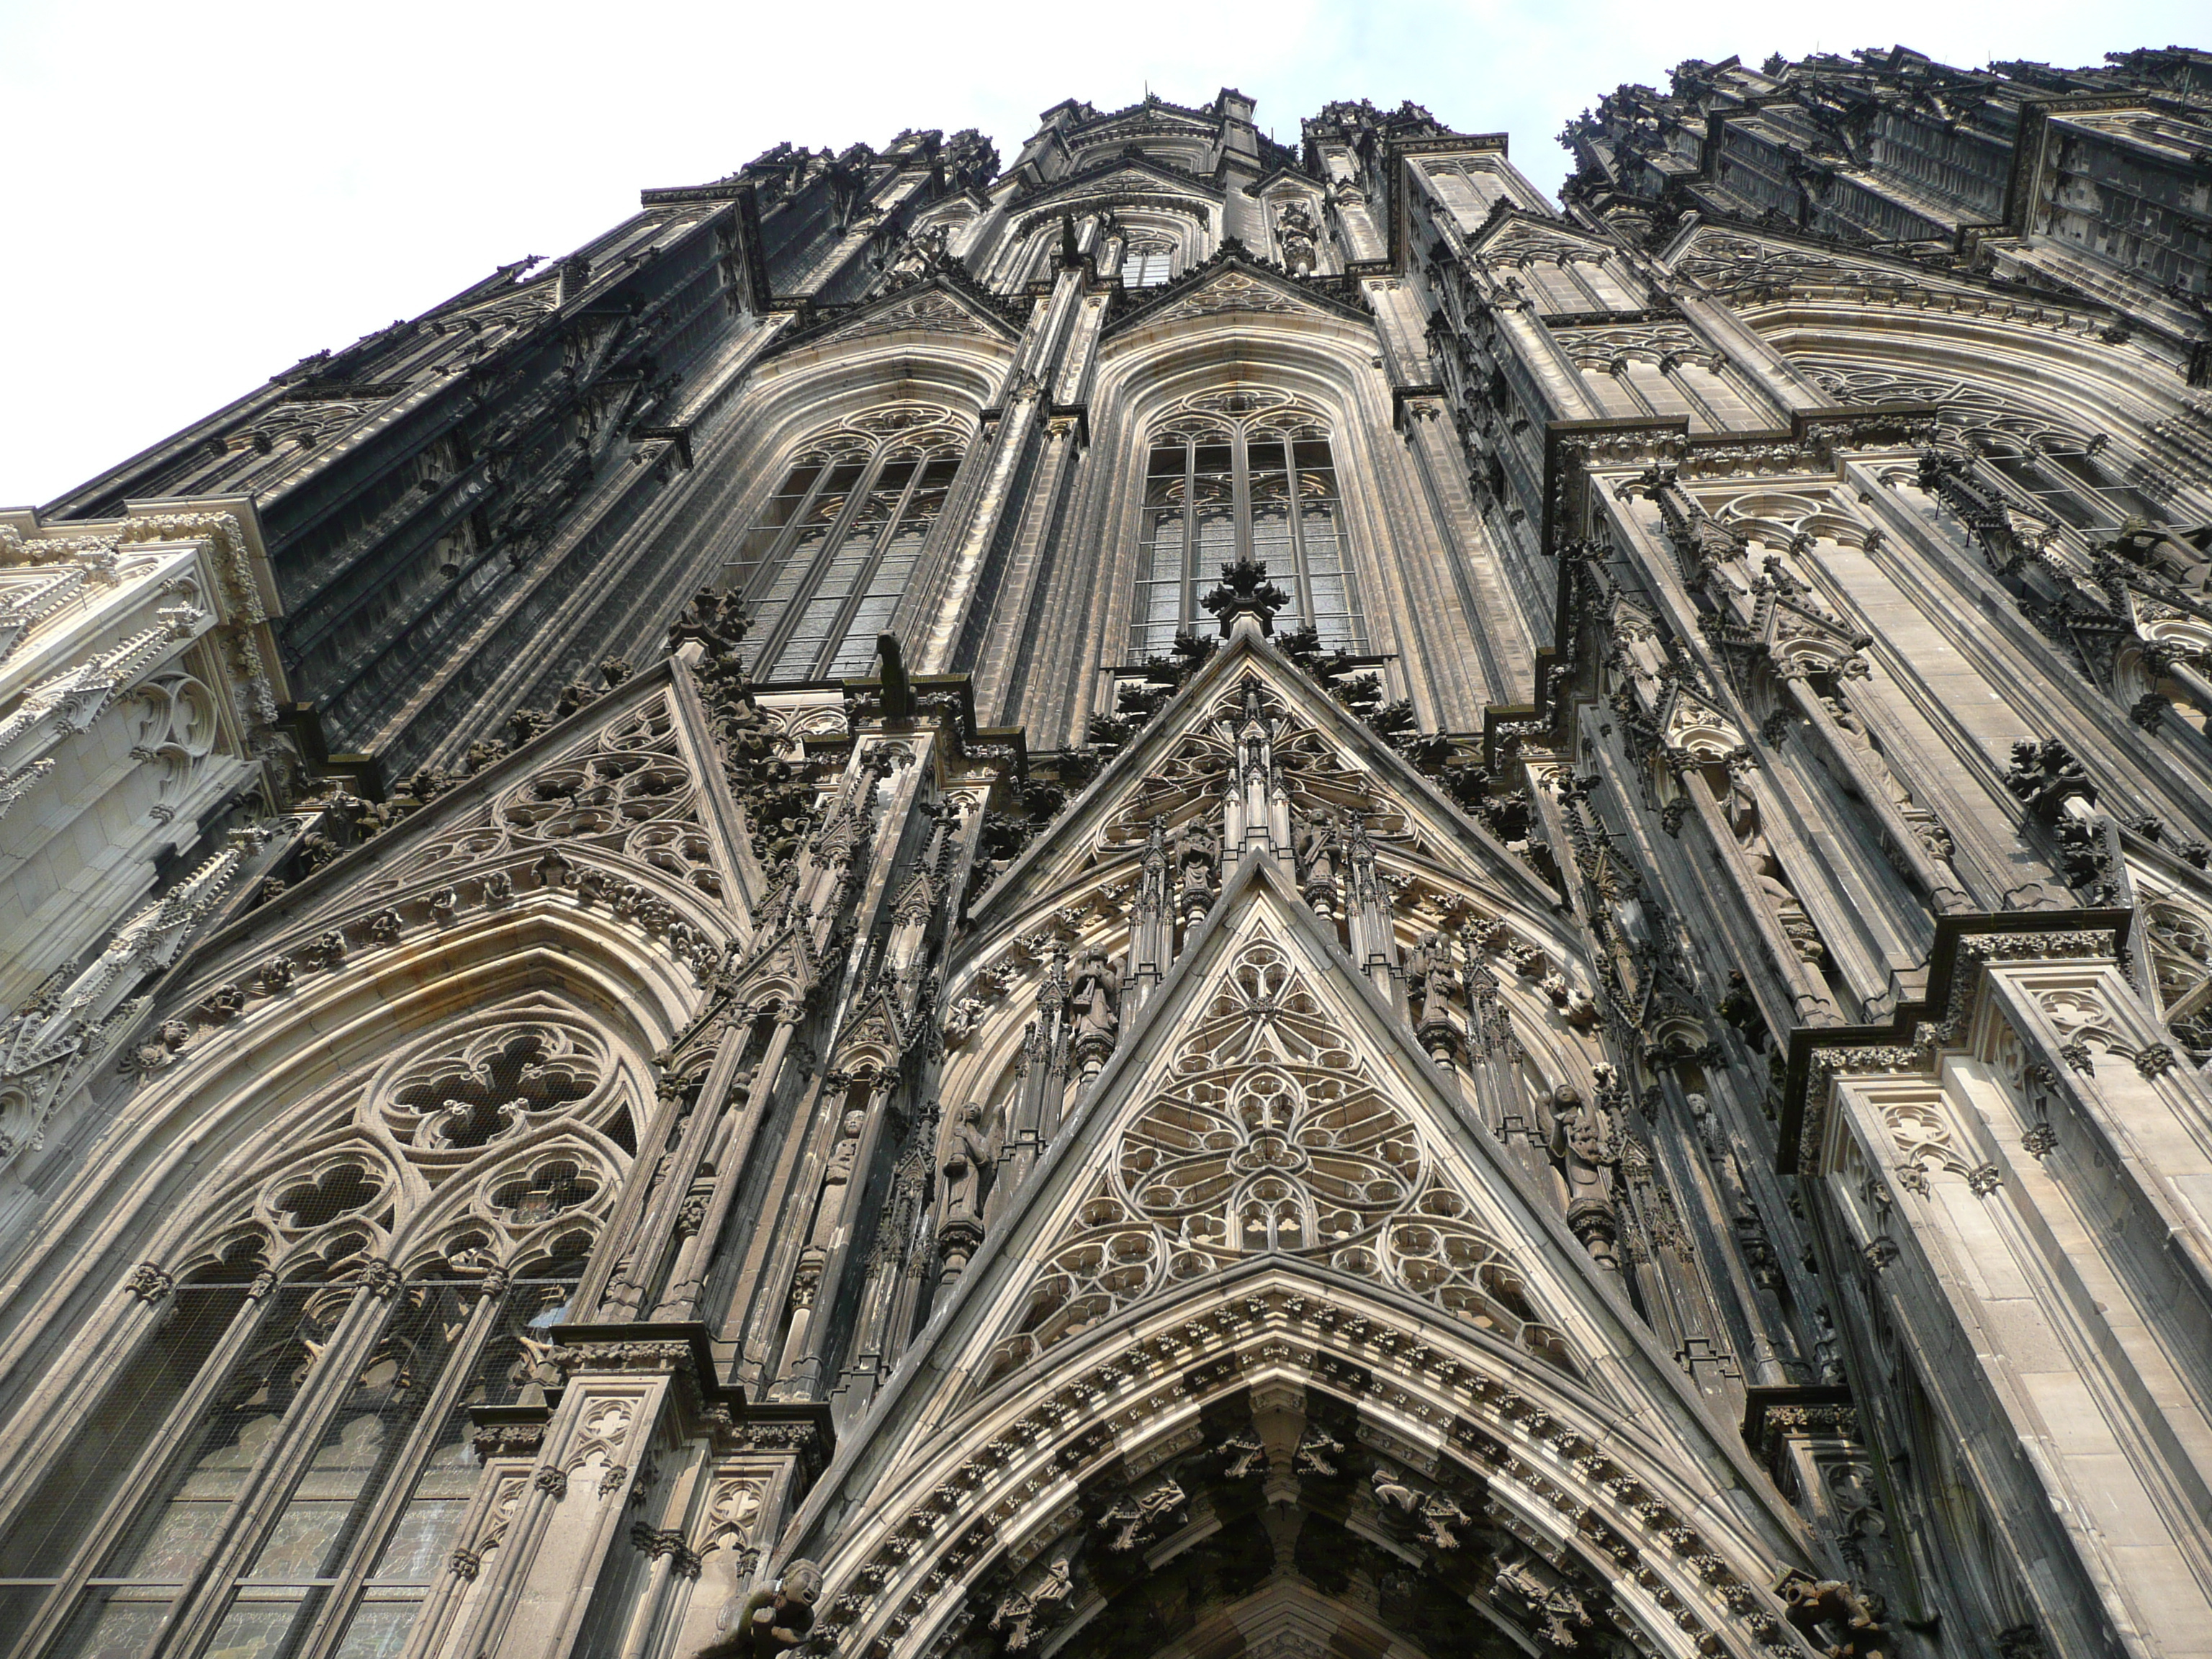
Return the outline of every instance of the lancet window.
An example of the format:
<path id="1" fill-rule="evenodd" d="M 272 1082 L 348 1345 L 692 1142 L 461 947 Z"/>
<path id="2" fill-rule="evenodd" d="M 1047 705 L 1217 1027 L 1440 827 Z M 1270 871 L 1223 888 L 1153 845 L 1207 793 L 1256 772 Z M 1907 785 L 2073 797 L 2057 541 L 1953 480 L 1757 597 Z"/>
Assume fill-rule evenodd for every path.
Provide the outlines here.
<path id="1" fill-rule="evenodd" d="M 729 563 L 728 588 L 743 595 L 756 620 L 750 670 L 763 681 L 791 682 L 862 675 L 874 657 L 878 635 L 889 625 L 945 504 L 967 444 L 968 430 L 948 410 L 929 404 L 900 404 L 871 412 L 815 436 L 804 447 Z"/>
<path id="2" fill-rule="evenodd" d="M 1357 653 L 1364 648 L 1363 631 L 1346 548 L 1343 506 L 1326 421 L 1282 393 L 1241 391 L 1192 397 L 1155 428 L 1149 447 L 1131 651 L 1138 660 L 1166 654 L 1177 632 L 1210 623 L 1201 597 L 1219 580 L 1221 567 L 1249 552 L 1292 598 L 1279 627 L 1313 626 L 1324 647 Z"/>
<path id="3" fill-rule="evenodd" d="M 0 1517 L 0 1652 L 13 1659 L 130 1659 L 187 1629 L 200 1632 L 178 1651 L 268 1659 L 313 1653 L 382 1659 L 398 1653 L 433 1588 L 495 1540 L 459 1535 L 478 1475 L 471 1408 L 538 1402 L 560 1377 L 546 1363 L 635 1135 L 623 1070 L 589 1033 L 559 1020 L 503 1020 L 471 1042 L 439 1042 L 392 1070 L 344 1115 L 354 1125 L 331 1150 L 284 1165 L 238 1194 L 210 1245 L 169 1274 L 149 1262 L 131 1277 L 130 1290 L 167 1315 L 82 1408 L 82 1422 L 15 1509 Z M 425 1185 L 446 1211 L 417 1252 L 396 1251 Z"/>

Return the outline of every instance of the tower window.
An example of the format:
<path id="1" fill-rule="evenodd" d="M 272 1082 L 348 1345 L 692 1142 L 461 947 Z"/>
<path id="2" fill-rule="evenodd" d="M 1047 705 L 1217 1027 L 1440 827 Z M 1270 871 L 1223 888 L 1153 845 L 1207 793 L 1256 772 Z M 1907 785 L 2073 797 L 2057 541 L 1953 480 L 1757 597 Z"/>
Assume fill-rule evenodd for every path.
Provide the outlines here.
<path id="1" fill-rule="evenodd" d="M 1248 551 L 1292 598 L 1282 627 L 1313 626 L 1326 647 L 1358 653 L 1364 645 L 1344 539 L 1342 506 L 1328 430 L 1319 417 L 1279 394 L 1240 392 L 1189 399 L 1155 431 L 1148 453 L 1131 651 L 1139 659 L 1166 654 L 1177 631 L 1211 624 L 1201 596 L 1219 580 L 1221 568 Z"/>
<path id="2" fill-rule="evenodd" d="M 1171 280 L 1174 246 L 1167 238 L 1156 236 L 1133 235 L 1125 242 L 1120 274 L 1125 288 L 1146 288 L 1163 285 Z"/>
<path id="3" fill-rule="evenodd" d="M 730 588 L 744 596 L 756 620 L 749 645 L 750 672 L 769 683 L 863 675 L 874 657 L 878 635 L 890 625 L 943 507 L 968 441 L 965 430 L 945 409 L 902 404 L 873 412 L 816 437 L 805 447 L 728 564 Z"/>

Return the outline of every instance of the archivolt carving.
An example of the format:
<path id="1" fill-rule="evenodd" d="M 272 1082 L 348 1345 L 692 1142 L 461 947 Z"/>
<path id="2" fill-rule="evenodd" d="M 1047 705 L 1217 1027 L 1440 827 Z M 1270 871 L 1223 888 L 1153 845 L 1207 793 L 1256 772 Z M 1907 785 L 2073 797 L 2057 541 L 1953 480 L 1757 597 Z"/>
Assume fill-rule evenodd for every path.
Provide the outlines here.
<path id="1" fill-rule="evenodd" d="M 1447 1178 L 1410 1118 L 1387 1097 L 1366 1060 L 1345 1043 L 1290 954 L 1264 938 L 1245 945 L 1177 1049 L 1168 1075 L 1119 1138 L 1112 1164 L 1048 1251 L 1032 1281 L 1018 1331 L 995 1349 L 986 1382 L 1146 1296 L 1268 1251 L 1309 1257 L 1421 1296 L 1480 1328 L 1563 1360 L 1558 1335 L 1535 1322 L 1519 1274 L 1500 1246 L 1469 1218 L 1469 1205 Z"/>

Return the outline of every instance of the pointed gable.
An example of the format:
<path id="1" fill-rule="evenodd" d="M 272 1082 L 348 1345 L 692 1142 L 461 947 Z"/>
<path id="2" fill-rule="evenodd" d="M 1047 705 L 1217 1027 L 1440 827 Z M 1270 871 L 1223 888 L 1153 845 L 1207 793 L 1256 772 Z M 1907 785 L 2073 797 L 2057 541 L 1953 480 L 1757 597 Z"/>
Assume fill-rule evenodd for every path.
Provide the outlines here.
<path id="1" fill-rule="evenodd" d="M 278 900 L 248 913 L 195 952 L 194 979 L 234 972 L 239 956 L 332 970 L 351 955 L 392 944 L 419 924 L 444 927 L 465 915 L 547 898 L 592 910 L 649 940 L 702 981 L 720 964 L 724 941 L 749 935 L 759 877 L 689 671 L 672 657 L 423 804 L 400 795 L 406 817 L 322 867 Z"/>
<path id="2" fill-rule="evenodd" d="M 1348 319 L 1367 325 L 1370 321 L 1358 307 L 1272 265 L 1252 260 L 1233 240 L 1218 256 L 1142 301 L 1109 328 L 1109 336 L 1121 335 L 1135 326 L 1206 317 L 1232 317 L 1242 314 L 1305 315 Z"/>
<path id="3" fill-rule="evenodd" d="M 999 1253 L 988 1312 L 960 1369 L 984 1390 L 1127 1309 L 1257 1256 L 1278 1255 L 1382 1284 L 1575 1376 L 1571 1345 L 1528 1289 L 1547 1255 L 1583 1260 L 1581 1249 L 1545 1228 L 1492 1150 L 1465 1133 L 1431 1064 L 1402 1040 L 1401 1030 L 1269 859 L 1249 858 L 1206 931 L 1064 1131 L 1011 1243 Z"/>
<path id="4" fill-rule="evenodd" d="M 1350 807 L 1373 815 L 1373 830 L 1383 842 L 1494 893 L 1497 902 L 1535 918 L 1548 915 L 1558 897 L 1523 862 L 1449 802 L 1430 781 L 1272 645 L 1240 636 L 1219 649 L 1109 762 L 1089 787 L 1000 878 L 971 912 L 978 930 L 988 930 L 1035 897 L 1078 884 L 1102 861 L 1133 860 L 1151 819 L 1164 815 L 1178 829 L 1218 798 L 1235 747 L 1231 727 L 1249 685 L 1280 715 L 1284 779 L 1293 806 L 1302 811 Z"/>
<path id="5" fill-rule="evenodd" d="M 892 290 L 832 319 L 796 333 L 777 344 L 778 354 L 802 346 L 821 345 L 880 335 L 911 332 L 958 336 L 1000 343 L 1017 338 L 1019 331 L 991 305 L 941 274 Z"/>

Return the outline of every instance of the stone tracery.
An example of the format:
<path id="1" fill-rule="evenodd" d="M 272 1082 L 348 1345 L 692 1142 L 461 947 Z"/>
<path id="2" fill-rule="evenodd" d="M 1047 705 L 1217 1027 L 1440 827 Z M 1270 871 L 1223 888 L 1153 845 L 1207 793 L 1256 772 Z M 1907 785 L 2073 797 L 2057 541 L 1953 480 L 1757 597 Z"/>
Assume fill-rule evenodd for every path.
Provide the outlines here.
<path id="1" fill-rule="evenodd" d="M 1527 1304 L 1522 1278 L 1502 1247 L 1469 1218 L 1470 1206 L 1410 1118 L 1389 1099 L 1367 1061 L 1339 1036 L 1293 957 L 1264 937 L 1242 945 L 1139 1113 L 1115 1138 L 1112 1165 L 1051 1247 L 1030 1285 L 1017 1333 L 999 1345 L 986 1382 L 1140 1301 L 1249 1256 L 1280 1251 L 1404 1288 L 1480 1328 L 1551 1357 L 1559 1344 Z"/>

